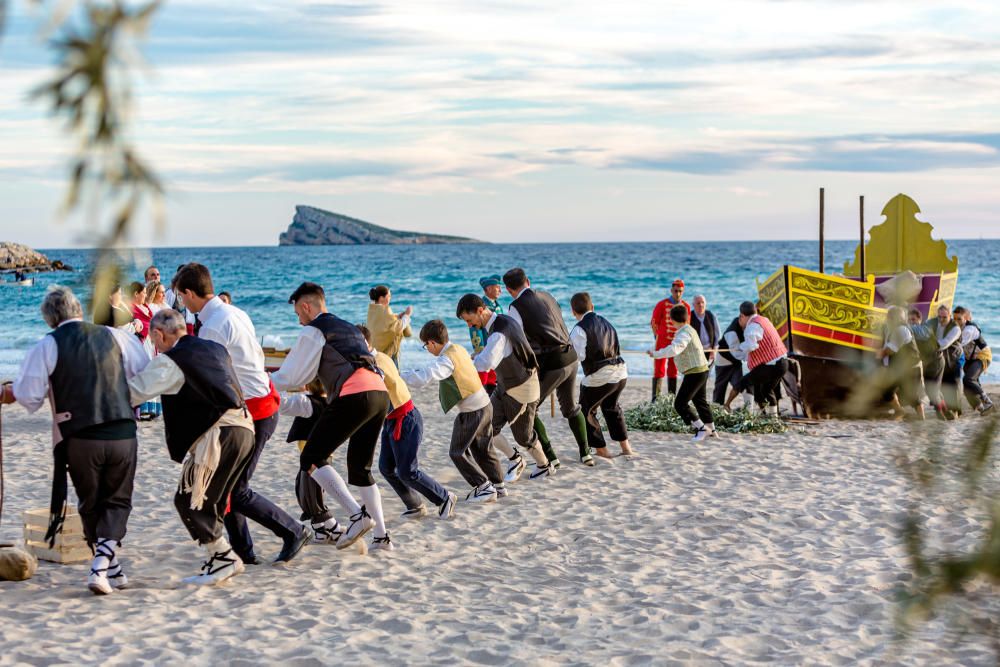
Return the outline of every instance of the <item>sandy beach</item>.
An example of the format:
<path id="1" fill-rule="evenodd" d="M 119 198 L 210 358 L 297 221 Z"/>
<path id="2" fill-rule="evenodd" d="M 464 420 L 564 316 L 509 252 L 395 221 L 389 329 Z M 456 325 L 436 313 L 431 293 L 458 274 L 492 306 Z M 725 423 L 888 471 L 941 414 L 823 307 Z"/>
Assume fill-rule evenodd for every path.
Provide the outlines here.
<path id="1" fill-rule="evenodd" d="M 487 507 L 459 505 L 454 520 L 400 521 L 401 504 L 379 477 L 396 552 L 365 556 L 313 545 L 287 567 L 257 566 L 219 588 L 194 589 L 179 582 L 198 568 L 202 554 L 188 538 L 170 502 L 180 467 L 167 459 L 160 422 L 140 426 L 140 459 L 129 535 L 121 552 L 132 587 L 103 599 L 84 588 L 85 566 L 43 563 L 32 581 L 0 584 L 0 664 L 224 662 L 231 664 L 651 664 L 995 664 L 992 646 L 976 636 L 951 644 L 943 621 L 928 623 L 907 644 L 893 642 L 894 585 L 910 576 L 897 532 L 908 486 L 892 460 L 892 448 L 909 437 L 906 423 L 832 421 L 794 427 L 785 435 L 725 436 L 696 446 L 684 435 L 633 433 L 636 459 L 586 468 L 577 464 L 568 428 L 544 415 L 564 465 L 554 479 L 517 482 L 508 498 Z M 19 540 L 22 510 L 47 506 L 51 468 L 48 409 L 32 416 L 16 405 L 3 411 L 7 495 L 0 540 Z M 452 418 L 441 415 L 432 392 L 415 393 L 427 425 L 422 453 L 425 468 L 464 498 L 466 487 L 446 456 Z M 292 484 L 298 450 L 277 436 L 264 452 L 254 486 L 297 514 Z M 959 442 L 979 421 L 970 417 L 944 427 L 950 441 Z M 259 553 L 273 557 L 280 545 L 273 536 L 254 526 Z M 637 380 L 625 395 L 626 406 L 645 400 L 648 380 Z"/>

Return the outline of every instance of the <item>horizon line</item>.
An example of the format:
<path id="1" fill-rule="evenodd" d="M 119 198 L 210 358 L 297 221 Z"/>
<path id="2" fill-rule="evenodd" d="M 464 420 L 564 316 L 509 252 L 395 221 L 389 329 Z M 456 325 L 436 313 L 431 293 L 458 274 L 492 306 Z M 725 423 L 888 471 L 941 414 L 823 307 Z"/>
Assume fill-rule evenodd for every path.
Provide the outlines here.
<path id="1" fill-rule="evenodd" d="M 457 243 L 391 244 L 317 244 L 287 245 L 275 244 L 219 245 L 215 244 L 193 245 L 120 246 L 117 250 L 144 250 L 202 248 L 280 248 L 339 247 L 443 246 L 456 245 L 466 246 L 475 245 L 598 245 L 621 244 L 668 244 L 727 243 L 810 242 L 820 243 L 818 239 L 795 238 L 765 238 L 763 239 L 703 240 L 675 240 L 593 241 L 528 241 L 494 242 L 480 241 Z M 70 251 L 99 250 L 100 246 L 41 247 L 20 243 L 36 250 L 57 251 Z M 946 241 L 987 240 L 1000 240 L 1000 236 L 954 237 L 950 239 L 934 239 Z M 857 238 L 832 238 L 826 237 L 825 242 L 857 241 Z M 17 241 L 0 241 L 1 242 L 21 243 Z"/>

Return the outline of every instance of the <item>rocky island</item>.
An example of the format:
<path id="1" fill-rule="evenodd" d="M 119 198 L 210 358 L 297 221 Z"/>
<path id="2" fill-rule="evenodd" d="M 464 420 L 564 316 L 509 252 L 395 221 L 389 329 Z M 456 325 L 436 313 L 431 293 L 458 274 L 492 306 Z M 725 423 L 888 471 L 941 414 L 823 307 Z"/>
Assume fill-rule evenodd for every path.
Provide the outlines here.
<path id="1" fill-rule="evenodd" d="M 396 230 L 380 226 L 343 215 L 304 205 L 298 205 L 292 222 L 286 231 L 280 234 L 279 245 L 361 245 L 384 244 L 398 245 L 407 244 L 461 244 L 482 242 L 470 238 Z"/>
<path id="2" fill-rule="evenodd" d="M 8 242 L 0 242 L 0 272 L 15 272 L 26 273 L 65 270 L 73 271 L 71 267 L 58 260 L 51 261 L 44 255 L 23 244 Z"/>

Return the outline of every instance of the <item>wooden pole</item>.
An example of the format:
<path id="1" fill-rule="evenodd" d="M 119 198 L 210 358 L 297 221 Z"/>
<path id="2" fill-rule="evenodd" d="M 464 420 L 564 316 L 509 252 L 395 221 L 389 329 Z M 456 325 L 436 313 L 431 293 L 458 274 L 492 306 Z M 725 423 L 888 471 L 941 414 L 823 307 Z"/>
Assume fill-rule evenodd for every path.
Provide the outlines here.
<path id="1" fill-rule="evenodd" d="M 554 393 L 550 395 L 550 415 L 554 418 L 556 413 L 555 412 L 555 400 Z"/>
<path id="2" fill-rule="evenodd" d="M 825 273 L 825 256 L 824 217 L 824 210 L 825 188 L 821 187 L 819 191 L 819 273 Z"/>
<path id="3" fill-rule="evenodd" d="M 861 195 L 859 199 L 859 216 L 860 238 L 860 243 L 859 247 L 860 253 L 860 279 L 865 282 L 866 276 L 865 262 L 866 258 L 865 235 L 864 212 L 864 195 Z"/>

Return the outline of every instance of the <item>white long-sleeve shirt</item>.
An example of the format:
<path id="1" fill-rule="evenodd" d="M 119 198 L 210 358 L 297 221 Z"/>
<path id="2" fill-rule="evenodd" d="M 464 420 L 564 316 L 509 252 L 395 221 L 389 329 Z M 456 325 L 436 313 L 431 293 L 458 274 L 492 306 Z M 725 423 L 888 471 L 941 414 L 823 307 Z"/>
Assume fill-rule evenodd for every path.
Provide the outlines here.
<path id="1" fill-rule="evenodd" d="M 979 328 L 973 324 L 967 324 L 962 328 L 961 335 L 961 340 L 960 344 L 964 347 L 968 345 L 979 338 L 981 334 L 981 332 Z"/>
<path id="2" fill-rule="evenodd" d="M 271 381 L 279 391 L 301 388 L 313 380 L 317 375 L 325 342 L 324 334 L 314 326 L 304 326 L 295 343 L 282 363 L 279 369 L 271 374 Z"/>
<path id="3" fill-rule="evenodd" d="M 745 361 L 746 357 L 746 353 L 741 350 L 739 338 L 737 333 L 733 331 L 728 331 L 723 334 L 722 342 L 724 347 L 728 349 L 730 354 L 740 362 Z M 720 353 L 715 360 L 716 366 L 726 366 L 733 365 L 731 361 Z"/>
<path id="4" fill-rule="evenodd" d="M 224 346 L 230 355 L 236 375 L 246 399 L 265 397 L 270 393 L 269 379 L 265 369 L 265 357 L 261 346 L 257 339 L 254 326 L 248 315 L 240 309 L 224 302 L 216 296 L 207 302 L 197 316 L 201 324 L 198 337 L 213 341 Z"/>
<path id="5" fill-rule="evenodd" d="M 185 382 L 184 374 L 173 360 L 167 354 L 159 354 L 153 358 L 143 370 L 128 380 L 132 405 L 138 405 L 162 395 L 172 395 L 178 393 Z"/>
<path id="6" fill-rule="evenodd" d="M 523 328 L 523 320 L 516 307 L 516 302 L 519 297 L 527 291 L 531 289 L 530 287 L 526 287 L 520 292 L 519 292 L 517 297 L 513 300 L 509 306 L 506 314 L 513 319 Z"/>
<path id="7" fill-rule="evenodd" d="M 313 416 L 313 404 L 307 394 L 299 392 L 291 393 L 282 392 L 280 396 L 281 400 L 279 411 L 281 415 L 297 417 L 309 418 Z"/>
<path id="8" fill-rule="evenodd" d="M 425 368 L 408 370 L 400 372 L 401 377 L 410 389 L 420 388 L 429 384 L 445 380 L 453 375 L 455 368 L 452 362 L 444 352 L 455 343 L 448 342 L 442 349 L 441 353 L 434 358 L 431 365 Z M 463 399 L 457 405 L 459 412 L 470 412 L 484 408 L 490 403 L 490 398 L 485 389 L 481 388 L 478 391 Z"/>
<path id="9" fill-rule="evenodd" d="M 503 333 L 491 331 L 497 318 L 497 313 L 493 313 L 485 328 L 489 334 L 485 346 L 473 360 L 474 365 L 478 372 L 487 372 L 491 370 L 495 370 L 502 361 L 513 353 L 512 344 Z"/>
<path id="10" fill-rule="evenodd" d="M 581 382 L 581 386 L 596 387 L 619 382 L 628 378 L 627 367 L 625 363 L 604 366 L 591 375 L 585 375 Z M 587 337 L 586 332 L 577 324 L 570 332 L 570 341 L 576 353 L 581 364 L 586 358 Z"/>
<path id="11" fill-rule="evenodd" d="M 935 333 L 938 341 L 939 349 L 943 350 L 949 347 L 962 337 L 962 327 L 956 326 L 946 333 L 947 324 L 943 325 L 938 322 L 935 326 Z"/>
<path id="12" fill-rule="evenodd" d="M 13 390 L 18 402 L 30 412 L 36 412 L 42 405 L 48 396 L 50 387 L 49 378 L 54 371 L 58 360 L 58 345 L 52 336 L 46 335 L 29 350 L 13 383 Z M 150 361 L 143 346 L 134 335 L 113 327 L 107 327 L 121 351 L 126 378 L 130 378 L 137 373 L 143 370 Z M 59 327 L 71 322 L 82 321 L 79 318 L 62 322 Z M 85 387 L 80 391 L 86 391 Z"/>
<path id="13" fill-rule="evenodd" d="M 692 338 L 690 329 L 681 329 L 677 331 L 671 344 L 666 347 L 658 349 L 650 348 L 650 352 L 652 353 L 652 357 L 657 359 L 674 357 L 681 353 L 690 343 Z"/>

